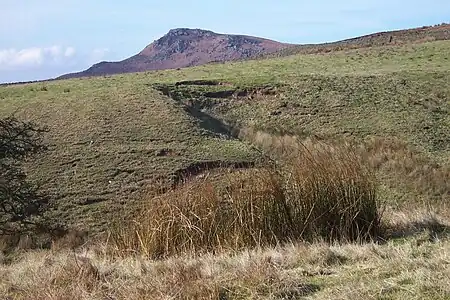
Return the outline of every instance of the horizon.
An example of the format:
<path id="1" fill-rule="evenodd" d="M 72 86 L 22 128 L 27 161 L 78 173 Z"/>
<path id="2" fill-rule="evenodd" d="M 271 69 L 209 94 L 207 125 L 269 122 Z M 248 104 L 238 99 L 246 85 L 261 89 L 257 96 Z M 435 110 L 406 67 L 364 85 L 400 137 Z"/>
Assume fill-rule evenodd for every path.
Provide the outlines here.
<path id="1" fill-rule="evenodd" d="M 319 3 L 298 3 L 292 0 L 286 1 L 282 6 L 270 0 L 242 3 L 235 0 L 225 3 L 209 3 L 205 4 L 198 0 L 186 7 L 179 8 L 182 2 L 178 0 L 172 0 L 165 4 L 152 1 L 143 8 L 144 2 L 140 0 L 112 4 L 104 0 L 92 3 L 86 0 L 40 1 L 34 0 L 26 1 L 2 0 L 2 8 L 0 15 L 0 83 L 11 83 L 51 79 L 64 74 L 80 71 L 102 61 L 119 61 L 136 54 L 149 44 L 163 36 L 171 29 L 184 28 L 209 30 L 215 33 L 245 35 L 263 38 L 291 44 L 317 44 L 338 41 L 380 32 L 391 31 L 437 25 L 450 22 L 444 11 L 450 11 L 450 4 L 442 0 L 431 0 L 426 3 L 414 1 L 406 6 L 386 0 L 361 3 L 351 0 L 344 1 L 337 4 L 329 0 L 324 0 Z M 396 13 L 401 9 L 402 15 Z"/>

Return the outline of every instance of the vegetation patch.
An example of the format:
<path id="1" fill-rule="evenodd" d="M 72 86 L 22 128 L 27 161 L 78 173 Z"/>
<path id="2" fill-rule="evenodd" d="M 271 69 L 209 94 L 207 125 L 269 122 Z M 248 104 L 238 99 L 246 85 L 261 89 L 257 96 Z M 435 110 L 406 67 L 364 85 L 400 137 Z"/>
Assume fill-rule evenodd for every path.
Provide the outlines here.
<path id="1" fill-rule="evenodd" d="M 274 245 L 300 240 L 313 241 L 319 239 L 331 241 L 363 241 L 378 236 L 380 228 L 380 219 L 379 204 L 376 197 L 376 182 L 369 170 L 350 149 L 317 142 L 309 142 L 293 148 L 289 159 L 262 167 L 241 172 L 234 172 L 218 182 L 205 178 L 151 200 L 140 218 L 136 219 L 129 227 L 117 227 L 112 236 L 118 254 L 137 252 L 150 257 L 158 257 L 186 253 L 196 254 L 208 251 L 219 251 L 252 247 Z"/>

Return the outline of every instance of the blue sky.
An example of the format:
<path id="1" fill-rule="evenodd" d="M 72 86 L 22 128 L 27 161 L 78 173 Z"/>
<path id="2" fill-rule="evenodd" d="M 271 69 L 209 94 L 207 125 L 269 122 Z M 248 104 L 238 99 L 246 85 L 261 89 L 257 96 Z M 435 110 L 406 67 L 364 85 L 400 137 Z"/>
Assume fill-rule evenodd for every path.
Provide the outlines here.
<path id="1" fill-rule="evenodd" d="M 444 0 L 343 0 L 339 1 L 329 0 L 303 1 L 299 0 L 271 1 L 267 0 L 247 1 L 243 0 L 215 1 L 197 0 L 185 1 L 177 0 L 155 1 L 133 0 L 121 1 L 91 0 L 0 0 L 0 82 L 6 82 L 41 79 L 52 77 L 69 72 L 82 70 L 97 62 L 104 60 L 119 60 L 135 54 L 147 45 L 173 28 L 184 27 L 207 29 L 222 33 L 235 33 L 253 35 L 291 43 L 315 43 L 333 41 L 380 31 L 431 25 L 450 21 L 450 0 Z"/>

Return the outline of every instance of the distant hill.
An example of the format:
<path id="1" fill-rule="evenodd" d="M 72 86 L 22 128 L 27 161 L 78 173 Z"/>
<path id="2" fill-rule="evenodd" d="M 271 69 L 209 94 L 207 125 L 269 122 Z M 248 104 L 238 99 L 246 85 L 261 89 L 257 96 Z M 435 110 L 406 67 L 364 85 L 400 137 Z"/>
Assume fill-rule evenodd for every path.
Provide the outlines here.
<path id="1" fill-rule="evenodd" d="M 370 47 L 416 43 L 427 42 L 439 40 L 450 40 L 450 24 L 443 23 L 443 24 L 431 26 L 425 26 L 417 28 L 380 32 L 362 36 L 329 43 L 295 45 L 295 46 L 283 49 L 275 53 L 263 54 L 260 56 L 263 57 L 286 56 L 298 54 L 319 53 Z"/>
<path id="2" fill-rule="evenodd" d="M 81 72 L 66 74 L 54 79 L 64 79 L 81 77 L 98 76 L 154 70 L 173 69 L 201 65 L 214 62 L 220 62 L 288 56 L 298 54 L 310 54 L 379 46 L 419 43 L 438 40 L 450 40 L 450 24 L 444 24 L 401 30 L 380 32 L 334 42 L 318 44 L 304 44 L 300 45 L 283 43 L 262 38 L 240 35 L 221 34 L 206 30 L 200 29 L 179 28 L 170 30 L 167 34 L 150 44 L 137 54 L 124 60 L 116 62 L 100 62 Z M 6 83 L 1 85 L 21 84 L 30 82 L 18 82 L 16 83 Z"/>
<path id="3" fill-rule="evenodd" d="M 146 47 L 138 54 L 124 60 L 117 62 L 101 62 L 94 65 L 88 69 L 81 72 L 63 75 L 59 78 L 68 78 L 105 75 L 136 72 L 151 70 L 172 69 L 200 65 L 212 62 L 221 62 L 255 57 L 276 52 L 282 49 L 290 47 L 291 45 L 256 37 L 240 35 L 219 34 L 211 31 L 199 29 L 178 28 L 170 30 L 167 34 Z"/>

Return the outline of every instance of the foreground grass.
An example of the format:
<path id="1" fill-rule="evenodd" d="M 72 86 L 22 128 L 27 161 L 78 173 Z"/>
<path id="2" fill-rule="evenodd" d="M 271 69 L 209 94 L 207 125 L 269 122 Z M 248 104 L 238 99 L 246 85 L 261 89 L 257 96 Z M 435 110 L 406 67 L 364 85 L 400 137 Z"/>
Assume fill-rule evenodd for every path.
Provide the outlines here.
<path id="1" fill-rule="evenodd" d="M 366 244 L 328 245 L 323 243 L 290 245 L 279 247 L 196 257 L 179 256 L 159 261 L 153 261 L 131 255 L 121 258 L 111 257 L 104 252 L 104 248 L 95 247 L 78 252 L 67 252 L 37 251 L 19 254 L 0 266 L 0 294 L 9 299 L 207 299 L 406 299 L 448 299 L 450 295 L 450 244 L 448 228 L 430 219 L 423 219 L 423 213 L 413 216 L 402 214 L 393 215 L 391 226 L 404 235 L 381 244 Z M 416 234 L 408 237 L 408 233 Z"/>

